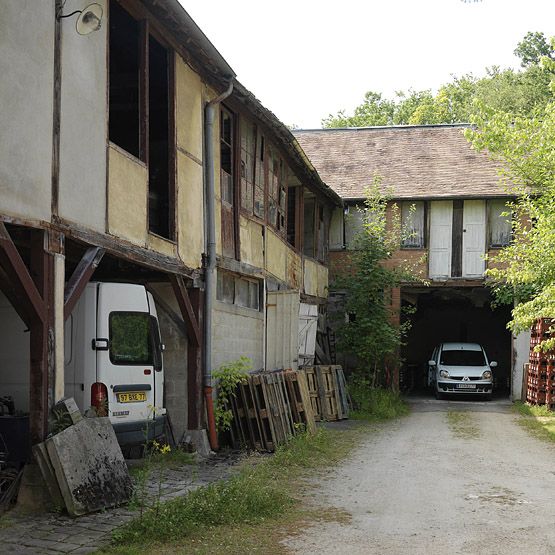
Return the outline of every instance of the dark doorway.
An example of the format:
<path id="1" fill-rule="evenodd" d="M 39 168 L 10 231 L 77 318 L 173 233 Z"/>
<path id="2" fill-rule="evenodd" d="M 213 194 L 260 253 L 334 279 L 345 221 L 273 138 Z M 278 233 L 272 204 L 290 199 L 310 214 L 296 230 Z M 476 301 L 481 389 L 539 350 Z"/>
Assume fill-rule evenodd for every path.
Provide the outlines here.
<path id="1" fill-rule="evenodd" d="M 494 395 L 509 395 L 511 370 L 511 335 L 505 326 L 510 319 L 510 307 L 492 308 L 490 291 L 485 287 L 469 288 L 452 288 L 402 289 L 402 302 L 404 306 L 413 308 L 414 313 L 403 317 L 410 320 L 411 327 L 402 350 L 401 388 L 407 391 L 424 391 L 427 386 L 427 363 L 435 346 L 443 342 L 479 342 L 484 348 L 490 361 L 494 360 L 498 362 L 498 366 L 494 371 Z"/>

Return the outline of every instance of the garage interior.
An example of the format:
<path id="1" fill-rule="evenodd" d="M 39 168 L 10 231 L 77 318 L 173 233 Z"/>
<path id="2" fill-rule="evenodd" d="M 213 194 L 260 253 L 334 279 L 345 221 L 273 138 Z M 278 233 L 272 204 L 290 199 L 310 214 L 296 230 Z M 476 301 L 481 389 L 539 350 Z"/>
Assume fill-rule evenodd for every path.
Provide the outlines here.
<path id="1" fill-rule="evenodd" d="M 406 392 L 423 393 L 427 392 L 427 363 L 436 345 L 443 342 L 476 342 L 483 346 L 490 361 L 498 361 L 498 366 L 494 370 L 494 397 L 508 397 L 510 390 L 512 337 L 506 326 L 511 317 L 509 306 L 492 307 L 492 296 L 488 287 L 480 287 L 446 287 L 406 288 L 401 290 L 401 302 L 404 309 L 402 315 L 403 321 L 410 321 L 411 326 L 401 352 L 403 362 L 401 367 L 400 384 L 401 390 Z"/>

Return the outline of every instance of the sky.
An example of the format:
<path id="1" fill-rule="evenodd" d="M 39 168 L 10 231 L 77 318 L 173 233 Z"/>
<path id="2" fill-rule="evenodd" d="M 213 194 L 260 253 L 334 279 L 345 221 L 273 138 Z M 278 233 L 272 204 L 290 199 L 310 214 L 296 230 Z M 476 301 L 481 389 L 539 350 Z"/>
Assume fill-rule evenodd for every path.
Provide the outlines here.
<path id="1" fill-rule="evenodd" d="M 282 0 L 271 2 L 260 0 L 180 0 L 183 6 L 235 71 L 239 81 L 286 124 L 305 129 L 319 128 L 324 117 L 342 110 L 349 114 L 362 102 L 366 91 L 373 90 L 391 99 L 398 90 L 436 89 L 455 75 L 470 73 L 480 77 L 488 66 L 519 67 L 519 61 L 512 53 L 527 31 L 543 31 L 547 38 L 555 35 L 555 0 L 488 0 L 463 2 L 459 0 Z"/>

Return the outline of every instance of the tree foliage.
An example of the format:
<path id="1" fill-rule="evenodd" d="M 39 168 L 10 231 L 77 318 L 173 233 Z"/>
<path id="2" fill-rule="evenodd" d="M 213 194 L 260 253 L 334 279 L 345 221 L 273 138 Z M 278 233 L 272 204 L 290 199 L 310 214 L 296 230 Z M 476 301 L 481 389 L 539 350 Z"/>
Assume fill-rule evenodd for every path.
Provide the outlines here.
<path id="1" fill-rule="evenodd" d="M 555 318 L 555 212 L 555 102 L 553 97 L 542 109 L 537 108 L 526 116 L 508 113 L 480 104 L 472 120 L 476 127 L 465 132 L 476 149 L 487 151 L 502 164 L 501 177 L 506 182 L 507 190 L 515 195 L 516 200 L 508 206 L 508 212 L 513 212 L 513 240 L 509 246 L 501 250 L 495 260 L 503 265 L 488 271 L 499 301 L 503 302 L 518 303 L 513 310 L 513 319 L 510 326 L 515 333 L 528 329 L 538 317 Z M 555 61 L 548 56 L 541 59 L 545 70 L 551 72 L 555 67 Z M 542 349 L 555 347 L 555 339 L 543 343 Z"/>
<path id="2" fill-rule="evenodd" d="M 354 354 L 361 364 L 360 370 L 362 377 L 366 378 L 372 387 L 384 384 L 387 367 L 395 364 L 401 342 L 408 329 L 408 324 L 395 324 L 390 298 L 391 289 L 408 282 L 415 281 L 414 272 L 404 265 L 388 265 L 387 262 L 395 251 L 399 249 L 402 232 L 399 215 L 395 205 L 387 215 L 387 198 L 379 192 L 379 184 L 377 179 L 373 186 L 368 189 L 364 205 L 360 208 L 362 212 L 363 228 L 356 238 L 352 254 L 350 270 L 339 277 L 333 284 L 334 290 L 345 292 L 345 308 L 348 318 L 338 329 L 339 346 L 345 351 Z"/>
<path id="3" fill-rule="evenodd" d="M 370 126 L 466 123 L 471 121 L 479 106 L 484 104 L 495 110 L 518 115 L 529 115 L 535 110 L 543 108 L 551 99 L 549 85 L 552 74 L 550 68 L 539 62 L 543 57 L 554 58 L 554 50 L 547 42 L 543 33 L 529 32 L 517 46 L 515 53 L 521 60 L 522 70 L 504 69 L 495 66 L 487 69 L 484 76 L 478 77 L 472 75 L 454 76 L 451 81 L 441 86 L 435 95 L 429 90 L 416 91 L 411 89 L 397 92 L 394 99 L 385 99 L 381 93 L 373 91 L 367 92 L 363 101 L 354 111 L 353 115 L 347 115 L 344 110 L 330 115 L 322 120 L 323 127 L 359 127 Z"/>

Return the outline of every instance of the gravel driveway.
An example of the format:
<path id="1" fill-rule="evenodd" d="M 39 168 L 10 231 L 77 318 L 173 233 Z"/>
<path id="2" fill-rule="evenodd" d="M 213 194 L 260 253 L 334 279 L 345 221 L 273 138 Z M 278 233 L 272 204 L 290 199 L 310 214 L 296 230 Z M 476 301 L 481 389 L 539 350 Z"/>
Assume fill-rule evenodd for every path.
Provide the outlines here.
<path id="1" fill-rule="evenodd" d="M 352 515 L 350 523 L 318 523 L 284 542 L 293 553 L 312 554 L 519 554 L 529 555 L 555 553 L 555 447 L 533 437 L 520 427 L 508 401 L 479 402 L 443 401 L 420 398 L 411 401 L 412 413 L 406 418 L 379 426 L 377 433 L 372 433 L 348 461 L 318 481 L 314 502 L 344 510 Z"/>

